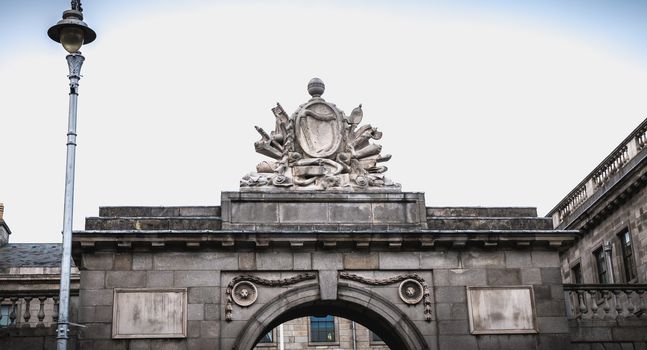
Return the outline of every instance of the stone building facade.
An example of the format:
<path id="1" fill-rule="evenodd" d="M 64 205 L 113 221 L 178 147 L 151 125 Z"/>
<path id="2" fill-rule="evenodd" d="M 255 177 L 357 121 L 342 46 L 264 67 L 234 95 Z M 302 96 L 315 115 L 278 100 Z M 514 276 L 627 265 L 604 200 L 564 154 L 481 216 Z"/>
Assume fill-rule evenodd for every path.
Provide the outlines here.
<path id="1" fill-rule="evenodd" d="M 579 184 L 548 214 L 553 220 L 554 227 L 560 229 L 579 230 L 578 238 L 571 247 L 560 254 L 562 275 L 565 283 L 567 310 L 573 332 L 572 339 L 583 349 L 621 345 L 627 348 L 638 348 L 645 347 L 644 329 L 647 310 L 645 295 L 647 288 L 647 119 L 634 130 Z"/>
<path id="2" fill-rule="evenodd" d="M 554 227 L 562 229 L 575 229 L 581 231 L 581 238 L 568 250 L 562 254 L 562 271 L 566 283 L 619 283 L 636 284 L 647 283 L 647 185 L 647 120 L 645 120 L 624 140 L 577 186 L 548 214 L 553 219 Z"/>
<path id="3" fill-rule="evenodd" d="M 73 259 L 80 272 L 78 299 L 71 311 L 71 320 L 83 326 L 72 333 L 74 349 L 260 349 L 283 348 L 406 349 L 460 350 L 465 349 L 592 349 L 596 346 L 645 348 L 645 304 L 613 301 L 617 311 L 606 326 L 584 317 L 603 309 L 616 289 L 591 295 L 596 286 L 564 285 L 562 279 L 563 260 L 582 244 L 581 227 L 559 225 L 554 217 L 538 217 L 535 208 L 429 207 L 423 193 L 402 192 L 399 185 L 383 175 L 390 156 L 371 140 L 380 140 L 382 133 L 370 125 L 359 126 L 364 116 L 360 105 L 349 116 L 322 98 L 324 83 L 314 78 L 307 87 L 311 98 L 289 117 L 279 104 L 274 108 L 275 128 L 269 133 L 257 126 L 261 139 L 255 145 L 257 151 L 273 159 L 259 164 L 256 171 L 242 177 L 240 192 L 222 192 L 220 206 L 133 207 L 100 207 L 98 216 L 86 218 L 85 229 L 73 233 Z M 0 329 L 0 347 L 46 349 L 51 343 L 51 326 Z M 3 294 L 25 303 L 31 296 L 16 290 Z M 560 210 L 559 221 L 581 208 L 565 202 L 571 212 Z M 630 187 L 640 194 L 641 181 Z M 627 176 L 635 176 L 625 164 Z M 382 340 L 376 342 L 369 330 Z"/>

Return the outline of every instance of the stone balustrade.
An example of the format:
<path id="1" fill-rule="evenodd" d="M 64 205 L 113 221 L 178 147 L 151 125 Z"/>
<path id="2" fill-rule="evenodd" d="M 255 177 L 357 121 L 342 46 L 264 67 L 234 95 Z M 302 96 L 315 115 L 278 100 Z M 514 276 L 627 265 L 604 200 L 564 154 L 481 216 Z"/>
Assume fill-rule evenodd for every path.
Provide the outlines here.
<path id="1" fill-rule="evenodd" d="M 606 185 L 626 165 L 634 158 L 643 152 L 647 145 L 647 120 L 645 120 L 608 156 L 547 215 L 552 216 L 554 227 L 558 227 L 585 202 Z"/>
<path id="2" fill-rule="evenodd" d="M 600 166 L 596 170 L 595 174 L 594 174 L 592 179 L 596 189 L 604 185 L 610 177 L 626 164 L 629 159 L 628 147 L 626 145 L 618 150 Z"/>
<path id="3" fill-rule="evenodd" d="M 9 312 L 4 313 L 0 313 L 0 328 L 9 327 L 26 327 L 49 326 L 57 323 L 58 316 L 59 294 L 57 290 L 52 291 L 24 291 L 9 293 L 0 293 L 0 305 Z"/>
<path id="4" fill-rule="evenodd" d="M 647 146 L 647 125 L 639 129 L 637 134 L 635 137 L 635 141 L 639 150 L 641 150 Z"/>
<path id="5" fill-rule="evenodd" d="M 572 319 L 608 320 L 627 319 L 647 319 L 647 284 L 564 284 L 565 300 L 568 317 Z"/>

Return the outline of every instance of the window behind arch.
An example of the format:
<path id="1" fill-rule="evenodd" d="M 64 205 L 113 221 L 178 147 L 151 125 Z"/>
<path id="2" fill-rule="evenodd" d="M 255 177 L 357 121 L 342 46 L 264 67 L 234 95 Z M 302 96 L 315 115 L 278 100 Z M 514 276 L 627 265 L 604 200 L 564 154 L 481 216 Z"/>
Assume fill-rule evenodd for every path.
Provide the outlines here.
<path id="1" fill-rule="evenodd" d="M 323 317 L 310 316 L 310 342 L 314 343 L 317 342 L 326 342 L 328 343 L 336 341 L 335 330 L 334 318 L 331 314 Z"/>

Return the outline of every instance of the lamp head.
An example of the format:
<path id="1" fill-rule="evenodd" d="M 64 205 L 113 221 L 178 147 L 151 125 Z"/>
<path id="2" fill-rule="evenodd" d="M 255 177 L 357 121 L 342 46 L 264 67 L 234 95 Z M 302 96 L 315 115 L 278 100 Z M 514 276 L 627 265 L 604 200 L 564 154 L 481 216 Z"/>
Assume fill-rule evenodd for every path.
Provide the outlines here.
<path id="1" fill-rule="evenodd" d="M 66 51 L 73 53 L 77 52 L 83 44 L 88 44 L 92 42 L 96 39 L 96 33 L 83 22 L 83 17 L 82 12 L 75 10 L 66 10 L 63 14 L 63 19 L 49 29 L 47 33 L 51 39 L 62 44 Z"/>

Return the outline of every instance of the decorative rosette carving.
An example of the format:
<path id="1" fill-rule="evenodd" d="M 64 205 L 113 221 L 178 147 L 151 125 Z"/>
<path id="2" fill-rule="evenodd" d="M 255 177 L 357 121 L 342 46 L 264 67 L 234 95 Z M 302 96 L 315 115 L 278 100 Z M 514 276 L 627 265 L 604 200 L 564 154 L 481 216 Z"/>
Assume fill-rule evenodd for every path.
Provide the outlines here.
<path id="1" fill-rule="evenodd" d="M 432 320 L 432 316 L 430 292 L 426 282 L 420 275 L 410 273 L 398 275 L 390 278 L 380 279 L 367 278 L 354 274 L 346 272 L 339 272 L 339 278 L 350 280 L 369 285 L 378 286 L 383 286 L 402 282 L 398 289 L 400 297 L 404 302 L 410 305 L 415 305 L 423 301 L 424 307 L 424 316 L 426 321 L 429 322 Z"/>
<path id="2" fill-rule="evenodd" d="M 235 277 L 228 284 L 225 292 L 227 300 L 225 307 L 225 320 L 230 322 L 233 318 L 233 304 L 243 307 L 247 307 L 253 304 L 256 300 L 258 295 L 258 291 L 255 284 L 271 287 L 282 287 L 298 283 L 307 280 L 316 279 L 315 273 L 302 273 L 289 278 L 279 279 L 267 279 L 251 275 L 243 275 Z"/>

